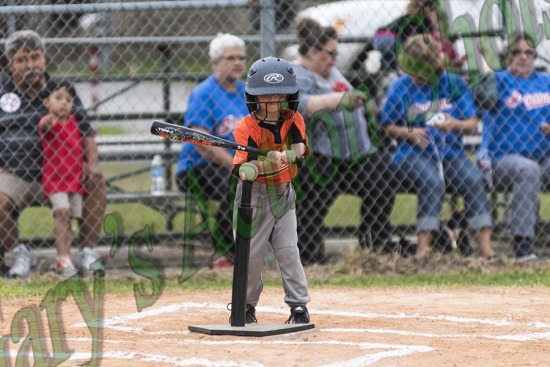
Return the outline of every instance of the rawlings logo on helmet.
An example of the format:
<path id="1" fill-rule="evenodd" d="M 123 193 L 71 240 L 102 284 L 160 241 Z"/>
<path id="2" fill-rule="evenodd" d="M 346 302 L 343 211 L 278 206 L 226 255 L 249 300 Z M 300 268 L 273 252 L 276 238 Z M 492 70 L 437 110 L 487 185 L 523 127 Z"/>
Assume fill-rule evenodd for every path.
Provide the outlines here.
<path id="1" fill-rule="evenodd" d="M 266 74 L 263 79 L 264 79 L 265 82 L 273 84 L 280 83 L 284 81 L 284 76 L 278 73 L 268 73 L 270 74 Z"/>

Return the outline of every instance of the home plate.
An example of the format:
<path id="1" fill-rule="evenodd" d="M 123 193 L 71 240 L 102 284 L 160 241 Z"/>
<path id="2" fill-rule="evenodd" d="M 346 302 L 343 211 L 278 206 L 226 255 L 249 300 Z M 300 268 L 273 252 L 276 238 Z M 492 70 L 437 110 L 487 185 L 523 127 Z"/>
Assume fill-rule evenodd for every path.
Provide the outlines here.
<path id="1" fill-rule="evenodd" d="M 247 324 L 244 326 L 218 325 L 202 325 L 190 326 L 188 327 L 189 331 L 202 333 L 210 335 L 224 335 L 247 336 L 251 336 L 258 337 L 274 335 L 303 331 L 315 328 L 315 324 L 269 324 Z"/>

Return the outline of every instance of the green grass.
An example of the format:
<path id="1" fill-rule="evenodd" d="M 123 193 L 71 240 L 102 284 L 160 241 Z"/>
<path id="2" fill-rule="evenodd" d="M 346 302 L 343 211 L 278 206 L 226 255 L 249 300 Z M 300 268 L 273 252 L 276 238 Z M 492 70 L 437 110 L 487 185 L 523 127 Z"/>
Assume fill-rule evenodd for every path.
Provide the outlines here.
<path id="1" fill-rule="evenodd" d="M 115 136 L 120 136 L 125 134 L 125 130 L 121 128 L 116 126 L 101 126 L 101 125 L 95 129 L 97 134 L 101 136 L 101 135 L 106 136 L 106 135 Z"/>
<path id="2" fill-rule="evenodd" d="M 159 212 L 140 204 L 117 204 L 108 206 L 107 213 L 115 211 L 123 213 L 125 233 L 131 233 L 143 229 L 146 224 L 152 225 L 155 230 L 163 230 L 166 225 L 164 218 Z M 52 236 L 53 220 L 50 209 L 33 207 L 23 211 L 19 222 L 22 238 Z M 325 222 L 329 226 L 355 226 L 359 224 L 360 202 L 358 198 L 350 195 L 341 195 L 331 208 Z M 410 225 L 415 224 L 417 199 L 415 194 L 398 194 L 392 216 L 392 225 Z M 128 191 L 147 191 L 150 186 L 148 171 L 124 180 L 117 180 L 116 184 Z M 148 166 L 149 162 L 125 162 L 124 164 L 116 163 L 105 163 L 101 166 L 106 178 L 118 174 L 131 171 Z M 550 194 L 542 194 L 541 218 L 550 218 Z M 175 228 L 183 228 L 184 218 L 184 212 L 175 217 Z M 448 218 L 450 213 L 450 205 L 446 204 L 441 218 Z M 200 221 L 200 217 L 195 219 Z"/>
<path id="3" fill-rule="evenodd" d="M 119 212 L 123 221 L 124 233 L 135 233 L 136 231 L 143 230 L 146 225 L 150 225 L 153 231 L 163 231 L 166 227 L 166 221 L 162 214 L 147 206 L 135 203 L 128 204 L 110 204 L 107 208 L 107 213 Z M 20 217 L 19 222 L 21 238 L 53 237 L 53 216 L 50 208 L 44 207 L 32 207 L 23 211 Z M 147 171 L 138 175 L 128 178 L 116 181 L 116 185 L 122 188 L 126 191 L 147 191 L 150 187 L 150 179 L 149 172 Z M 107 178 L 120 174 L 133 171 L 140 168 L 148 167 L 149 162 L 115 163 L 108 162 L 102 164 L 102 171 Z M 174 218 L 174 224 L 175 228 L 183 228 L 185 216 L 182 212 Z M 198 223 L 202 220 L 198 217 L 194 219 L 194 223 Z M 215 209 L 217 203 L 212 203 L 212 207 Z M 175 182 L 173 186 L 175 189 Z"/>
<path id="4" fill-rule="evenodd" d="M 457 274 L 427 274 L 402 276 L 398 275 L 381 275 L 364 277 L 344 276 L 330 279 L 316 280 L 308 280 L 308 284 L 312 287 L 317 287 L 338 286 L 368 288 L 405 287 L 449 287 L 472 286 L 550 286 L 549 272 L 546 270 L 533 271 L 529 270 L 517 270 L 498 273 L 489 273 L 479 270 L 474 271 L 464 271 Z"/>
<path id="5" fill-rule="evenodd" d="M 120 204 L 108 205 L 107 213 L 116 212 L 122 213 L 124 229 L 126 233 L 133 233 L 144 228 L 145 225 L 151 225 L 154 229 L 161 230 L 166 227 L 166 223 L 162 214 L 146 206 L 139 204 L 133 203 L 131 204 Z M 53 217 L 50 209 L 46 207 L 33 207 L 23 211 L 20 217 L 19 222 L 20 233 L 22 238 L 45 237 L 49 237 L 53 236 Z M 147 172 L 134 177 L 118 181 L 117 184 L 128 191 L 144 191 L 149 189 L 149 176 Z M 147 166 L 149 162 L 142 162 L 140 163 L 132 163 L 118 164 L 108 163 L 102 164 L 102 170 L 106 178 L 114 175 L 134 170 L 138 168 Z M 179 215 L 177 225 L 183 228 L 183 215 Z"/>
<path id="6" fill-rule="evenodd" d="M 342 195 L 337 199 L 335 203 L 331 208 L 325 222 L 329 226 L 335 226 L 358 225 L 360 213 L 360 199 L 351 195 Z M 417 195 L 413 194 L 398 194 L 395 201 L 395 204 L 391 219 L 394 225 L 399 225 L 414 224 L 416 220 Z M 448 218 L 450 215 L 450 207 L 446 203 L 442 214 L 442 218 Z"/>
<path id="7" fill-rule="evenodd" d="M 372 276 L 336 275 L 326 279 L 317 279 L 311 276 L 308 280 L 310 288 L 337 287 L 368 288 L 435 287 L 457 287 L 472 286 L 489 287 L 550 286 L 550 271 L 546 269 L 531 270 L 527 269 L 520 270 L 509 270 L 497 273 L 488 273 L 480 270 L 472 271 L 465 271 L 455 274 L 442 274 L 396 275 Z M 232 286 L 231 276 L 221 276 L 214 272 L 208 272 L 189 279 L 181 284 L 175 279 L 168 279 L 163 286 L 162 291 L 194 291 L 229 290 Z M 43 297 L 48 291 L 56 287 L 57 282 L 42 280 L 38 278 L 31 282 L 22 280 L 6 282 L 0 282 L 0 293 L 3 299 Z M 119 280 L 105 280 L 103 285 L 105 294 L 128 295 L 133 295 L 133 286 L 138 282 L 144 284 L 146 291 L 150 293 L 150 283 L 128 279 Z M 280 278 L 264 278 L 265 287 L 281 287 Z M 92 278 L 84 280 L 91 292 L 93 284 Z"/>

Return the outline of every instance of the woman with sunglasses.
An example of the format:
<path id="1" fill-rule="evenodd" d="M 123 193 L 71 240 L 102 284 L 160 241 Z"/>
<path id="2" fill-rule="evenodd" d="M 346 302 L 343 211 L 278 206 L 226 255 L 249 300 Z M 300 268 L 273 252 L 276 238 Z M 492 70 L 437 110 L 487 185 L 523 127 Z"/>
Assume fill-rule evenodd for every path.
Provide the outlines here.
<path id="1" fill-rule="evenodd" d="M 514 238 L 515 259 L 522 261 L 538 259 L 533 249 L 533 242 L 535 238 L 535 225 L 538 215 L 538 203 L 542 188 L 550 185 L 550 78 L 548 74 L 535 71 L 536 50 L 534 40 L 526 34 L 520 34 L 515 38 L 506 60 L 507 66 L 504 70 L 496 72 L 486 79 L 485 87 L 476 89 L 485 93 L 475 96 L 486 110 L 483 120 L 483 137 L 480 151 L 487 151 L 492 160 L 493 182 L 498 190 L 505 189 L 512 192 L 512 209 L 509 229 Z"/>
<path id="2" fill-rule="evenodd" d="M 482 174 L 469 159 L 463 148 L 462 133 L 475 133 L 479 124 L 472 95 L 463 79 L 457 75 L 446 71 L 440 43 L 432 36 L 419 34 L 408 39 L 398 57 L 399 65 L 405 74 L 396 79 L 389 87 L 387 99 L 382 108 L 381 121 L 390 136 L 397 140 L 398 146 L 392 165 L 396 176 L 404 186 L 413 190 L 418 196 L 418 203 L 416 227 L 418 243 L 416 258 L 424 258 L 428 255 L 435 233 L 440 230 L 440 216 L 447 187 L 460 194 L 464 199 L 466 217 L 469 229 L 473 231 L 482 256 L 489 258 L 496 256 L 491 244 L 492 222 L 489 210 L 489 202 L 485 192 Z"/>

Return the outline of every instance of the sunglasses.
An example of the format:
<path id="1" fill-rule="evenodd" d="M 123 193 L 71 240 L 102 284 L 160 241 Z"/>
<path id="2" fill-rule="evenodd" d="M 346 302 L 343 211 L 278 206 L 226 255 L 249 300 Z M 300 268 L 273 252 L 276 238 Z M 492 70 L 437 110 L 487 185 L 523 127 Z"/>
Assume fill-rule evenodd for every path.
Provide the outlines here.
<path id="1" fill-rule="evenodd" d="M 233 55 L 231 56 L 221 57 L 220 59 L 233 62 L 236 61 L 241 61 L 241 62 L 246 60 L 246 57 L 244 56 L 233 56 Z"/>
<path id="2" fill-rule="evenodd" d="M 330 57 L 335 58 L 337 57 L 339 53 L 338 52 L 337 50 L 331 51 L 328 50 L 323 48 L 322 50 L 327 53 Z"/>
<path id="3" fill-rule="evenodd" d="M 515 49 L 512 51 L 512 55 L 514 56 L 525 55 L 530 57 L 534 57 L 536 56 L 536 52 L 533 50 L 525 50 Z"/>

